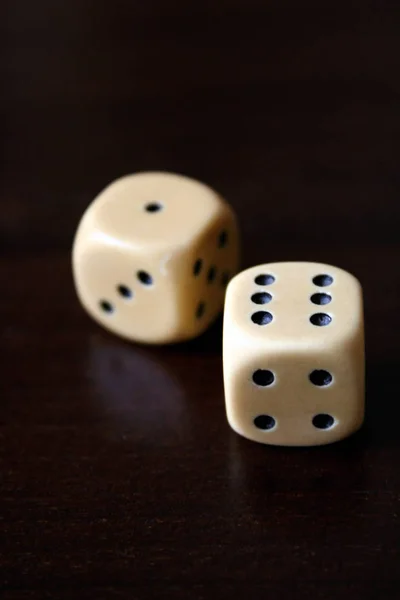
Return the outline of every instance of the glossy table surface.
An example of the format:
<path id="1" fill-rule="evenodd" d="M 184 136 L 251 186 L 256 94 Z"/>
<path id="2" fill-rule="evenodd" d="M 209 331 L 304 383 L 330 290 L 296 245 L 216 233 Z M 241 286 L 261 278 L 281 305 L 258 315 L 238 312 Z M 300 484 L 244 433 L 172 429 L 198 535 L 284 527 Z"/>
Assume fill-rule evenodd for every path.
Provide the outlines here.
<path id="1" fill-rule="evenodd" d="M 239 598 L 392 600 L 400 596 L 400 445 L 399 436 L 400 220 L 399 181 L 400 8 L 396 3 L 330 2 L 306 6 L 292 1 L 236 0 L 211 3 L 99 1 L 4 0 L 0 12 L 1 215 L 0 220 L 1 335 L 0 426 L 0 588 L 3 598 L 96 598 Z M 341 444 L 307 449 L 269 447 L 248 442 L 230 430 L 225 417 L 222 377 L 221 321 L 196 341 L 168 347 L 148 347 L 125 343 L 102 330 L 86 316 L 77 301 L 72 284 L 70 254 L 73 235 L 83 209 L 108 182 L 125 173 L 154 169 L 170 170 L 201 179 L 219 190 L 235 206 L 243 233 L 243 268 L 262 262 L 305 260 L 328 262 L 352 271 L 364 284 L 367 339 L 367 415 L 364 429 Z"/>

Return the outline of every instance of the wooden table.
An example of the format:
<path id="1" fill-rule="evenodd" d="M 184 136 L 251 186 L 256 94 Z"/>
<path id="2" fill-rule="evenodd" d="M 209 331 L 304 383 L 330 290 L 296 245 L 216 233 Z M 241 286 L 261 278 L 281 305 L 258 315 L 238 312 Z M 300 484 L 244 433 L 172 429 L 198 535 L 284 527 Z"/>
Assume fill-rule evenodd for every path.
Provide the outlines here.
<path id="1" fill-rule="evenodd" d="M 3 0 L 0 19 L 1 134 L 1 332 L 0 585 L 5 599 L 214 599 L 234 598 L 391 600 L 400 598 L 400 449 L 399 434 L 400 222 L 399 181 L 400 7 L 397 3 L 321 2 L 309 7 L 294 1 L 239 0 L 190 3 L 183 0 L 140 2 Z M 276 260 L 317 260 L 343 266 L 361 279 L 365 292 L 367 339 L 367 421 L 362 431 L 343 443 L 311 450 L 264 447 L 239 438 L 226 424 L 223 395 L 220 322 L 198 340 L 178 346 L 154 348 L 127 344 L 103 331 L 86 316 L 78 304 L 71 281 L 70 252 L 73 234 L 83 209 L 108 182 L 125 173 L 151 169 L 176 171 L 204 180 L 228 198 L 239 214 L 244 240 L 243 267 Z"/>

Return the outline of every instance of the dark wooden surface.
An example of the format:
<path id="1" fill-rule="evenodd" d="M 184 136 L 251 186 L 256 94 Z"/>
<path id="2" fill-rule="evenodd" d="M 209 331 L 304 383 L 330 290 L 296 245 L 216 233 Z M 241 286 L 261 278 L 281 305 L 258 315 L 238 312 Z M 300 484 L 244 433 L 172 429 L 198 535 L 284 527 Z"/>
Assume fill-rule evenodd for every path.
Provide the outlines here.
<path id="1" fill-rule="evenodd" d="M 186 1 L 2 0 L 0 11 L 1 238 L 0 519 L 0 586 L 4 598 L 146 599 L 231 598 L 394 600 L 400 598 L 400 476 L 399 407 L 400 250 L 399 151 L 400 127 L 400 8 L 397 2 L 317 2 L 310 4 L 274 0 Z M 267 448 L 241 439 L 229 429 L 224 415 L 220 323 L 200 339 L 178 347 L 152 348 L 129 345 L 107 334 L 87 318 L 77 302 L 72 285 L 69 254 L 74 230 L 86 205 L 112 178 L 141 169 L 167 169 L 203 179 L 224 194 L 238 211 L 244 238 L 243 268 L 260 262 L 291 259 L 327 261 L 348 269 L 361 279 L 365 292 L 368 365 L 367 421 L 363 431 L 343 443 L 316 449 Z"/>

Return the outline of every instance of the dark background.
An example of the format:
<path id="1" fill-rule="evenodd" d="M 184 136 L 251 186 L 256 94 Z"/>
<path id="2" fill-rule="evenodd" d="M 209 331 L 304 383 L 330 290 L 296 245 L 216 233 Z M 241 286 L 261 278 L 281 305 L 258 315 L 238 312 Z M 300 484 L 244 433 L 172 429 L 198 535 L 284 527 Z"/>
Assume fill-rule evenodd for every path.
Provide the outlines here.
<path id="1" fill-rule="evenodd" d="M 28 598 L 248 598 L 302 599 L 399 599 L 400 590 L 400 450 L 398 426 L 400 206 L 399 201 L 400 73 L 399 2 L 314 2 L 251 0 L 209 1 L 3 0 L 0 7 L 0 247 L 1 372 L 0 379 L 0 587 L 5 599 Z M 350 270 L 361 280 L 365 293 L 367 341 L 367 420 L 362 431 L 344 442 L 323 448 L 299 449 L 264 447 L 241 439 L 229 429 L 224 415 L 220 322 L 201 338 L 181 346 L 152 348 L 123 343 L 92 323 L 77 303 L 71 279 L 70 252 L 73 234 L 83 210 L 105 185 L 122 174 L 149 169 L 171 170 L 204 180 L 223 194 L 236 209 L 242 227 L 244 251 L 242 266 L 287 259 L 326 261 Z"/>

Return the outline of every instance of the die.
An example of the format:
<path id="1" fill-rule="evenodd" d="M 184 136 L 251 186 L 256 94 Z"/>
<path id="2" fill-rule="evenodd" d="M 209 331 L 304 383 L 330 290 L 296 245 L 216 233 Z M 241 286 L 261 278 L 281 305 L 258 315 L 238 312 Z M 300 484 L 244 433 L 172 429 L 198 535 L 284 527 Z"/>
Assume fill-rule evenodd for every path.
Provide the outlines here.
<path id="1" fill-rule="evenodd" d="M 267 444 L 291 446 L 307 446 L 328 444 L 344 438 L 359 429 L 364 419 L 364 373 L 365 369 L 364 342 L 363 302 L 361 285 L 353 275 L 339 268 L 323 264 L 303 262 L 285 262 L 261 265 L 247 269 L 234 277 L 229 284 L 226 295 L 223 334 L 224 383 L 227 418 L 230 425 L 236 432 L 251 440 Z"/>
<path id="2" fill-rule="evenodd" d="M 181 175 L 163 172 L 142 172 L 123 177 L 110 184 L 88 207 L 80 222 L 73 242 L 72 257 L 73 278 L 79 300 L 91 317 L 108 330 L 129 340 L 156 344 L 171 343 L 190 339 L 202 333 L 222 311 L 227 282 L 237 272 L 239 252 L 239 237 L 237 221 L 232 209 L 222 197 L 205 184 Z"/>

